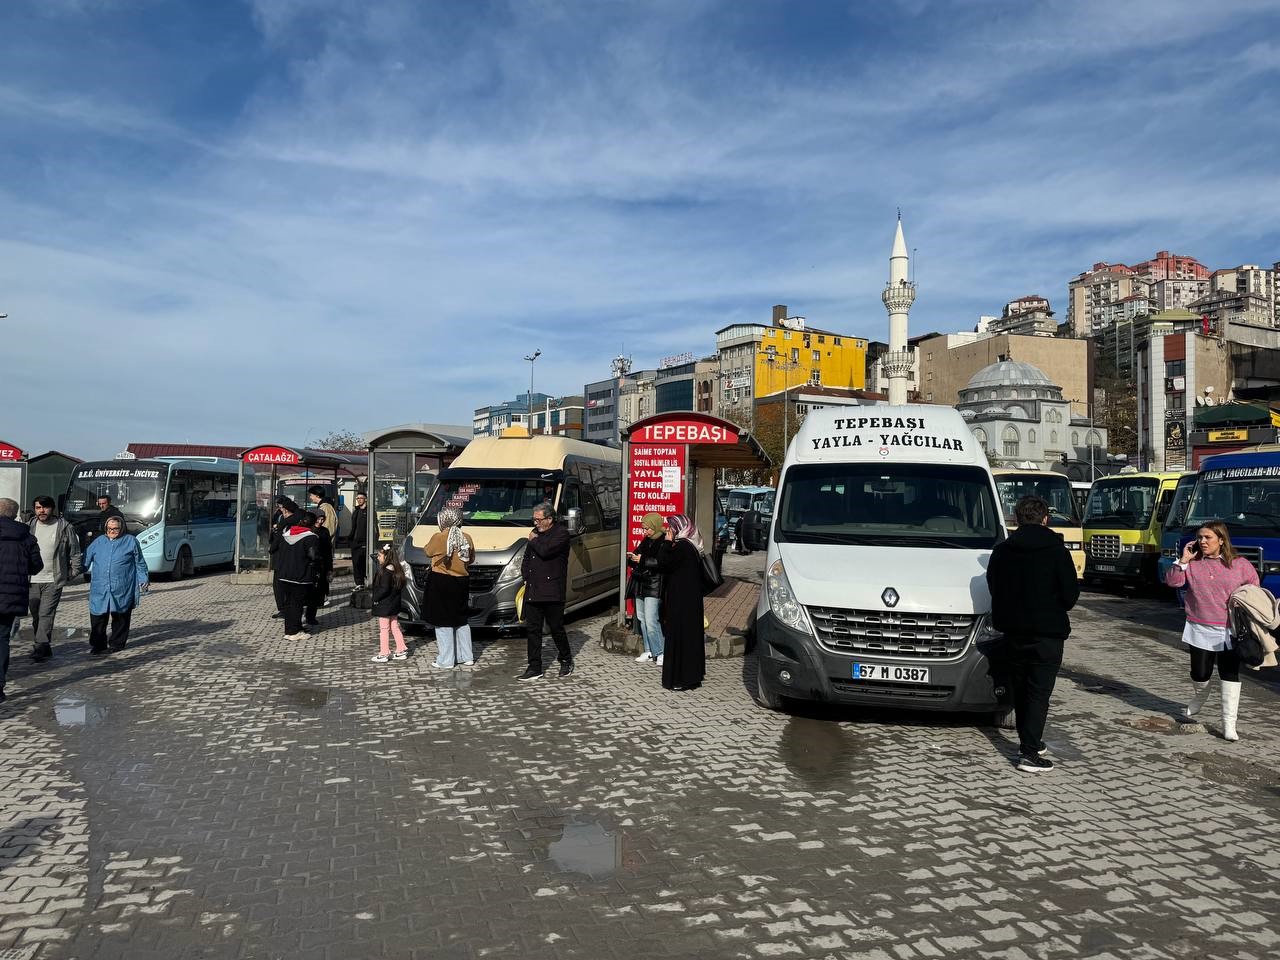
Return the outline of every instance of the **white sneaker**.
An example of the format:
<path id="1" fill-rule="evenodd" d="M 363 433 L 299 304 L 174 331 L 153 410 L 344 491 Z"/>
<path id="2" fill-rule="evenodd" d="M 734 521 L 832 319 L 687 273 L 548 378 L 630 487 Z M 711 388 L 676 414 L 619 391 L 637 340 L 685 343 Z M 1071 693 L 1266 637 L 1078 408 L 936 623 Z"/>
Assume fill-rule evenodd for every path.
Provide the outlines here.
<path id="1" fill-rule="evenodd" d="M 663 665 L 664 655 L 659 655 L 656 659 L 656 665 Z"/>
<path id="2" fill-rule="evenodd" d="M 474 660 L 470 660 L 459 663 L 458 666 L 464 668 L 470 668 L 474 667 Z"/>
<path id="3" fill-rule="evenodd" d="M 651 655 L 648 651 L 644 651 L 640 656 L 635 657 L 636 662 L 647 662 L 653 659 Z"/>
<path id="4" fill-rule="evenodd" d="M 431 667 L 438 670 L 452 670 L 454 667 L 441 664 L 434 661 L 431 663 Z"/>
<path id="5" fill-rule="evenodd" d="M 408 655 L 407 651 L 399 651 L 392 654 L 392 659 L 396 661 L 403 661 L 407 659 Z"/>
<path id="6" fill-rule="evenodd" d="M 387 663 L 390 659 L 389 655 L 379 654 L 371 657 L 371 662 L 381 664 Z"/>

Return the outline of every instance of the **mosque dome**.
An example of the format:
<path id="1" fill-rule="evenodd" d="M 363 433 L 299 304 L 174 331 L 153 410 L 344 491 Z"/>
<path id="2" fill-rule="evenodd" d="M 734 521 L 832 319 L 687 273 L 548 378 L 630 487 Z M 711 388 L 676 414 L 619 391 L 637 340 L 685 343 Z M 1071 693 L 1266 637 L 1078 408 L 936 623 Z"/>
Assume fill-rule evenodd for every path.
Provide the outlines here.
<path id="1" fill-rule="evenodd" d="M 1040 369 L 1027 362 L 1006 359 L 997 362 L 981 369 L 972 377 L 966 386 L 965 390 L 1017 387 L 1056 387 Z"/>

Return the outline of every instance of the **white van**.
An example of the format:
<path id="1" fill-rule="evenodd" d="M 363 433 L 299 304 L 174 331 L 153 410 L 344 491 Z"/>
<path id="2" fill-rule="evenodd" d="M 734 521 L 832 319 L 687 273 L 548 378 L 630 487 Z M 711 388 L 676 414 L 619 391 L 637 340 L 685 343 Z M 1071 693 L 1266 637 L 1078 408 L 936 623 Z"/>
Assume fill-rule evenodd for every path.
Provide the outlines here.
<path id="1" fill-rule="evenodd" d="M 815 410 L 807 417 L 788 450 L 780 479 L 757 618 L 758 698 L 767 708 L 782 709 L 785 699 L 807 699 L 873 706 L 996 713 L 1007 723 L 1008 695 L 987 661 L 1000 637 L 989 626 L 990 600 L 985 575 L 992 547 L 1006 536 L 994 481 L 984 452 L 957 411 L 940 405 Z"/>

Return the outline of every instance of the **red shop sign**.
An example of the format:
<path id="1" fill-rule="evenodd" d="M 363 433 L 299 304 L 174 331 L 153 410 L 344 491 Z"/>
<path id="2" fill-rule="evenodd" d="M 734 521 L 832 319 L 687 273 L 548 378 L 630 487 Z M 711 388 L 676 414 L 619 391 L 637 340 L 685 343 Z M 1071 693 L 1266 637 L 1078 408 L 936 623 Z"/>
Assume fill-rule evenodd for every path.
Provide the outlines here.
<path id="1" fill-rule="evenodd" d="M 645 536 L 641 521 L 645 514 L 655 512 L 667 517 L 673 514 L 685 512 L 684 477 L 687 459 L 687 447 L 682 444 L 643 444 L 632 442 L 630 446 L 628 524 L 627 545 L 630 550 Z"/>
<path id="2" fill-rule="evenodd" d="M 739 436 L 738 431 L 733 427 L 696 420 L 676 420 L 672 419 L 640 426 L 628 438 L 634 443 L 684 444 L 734 444 L 738 442 Z"/>
<path id="3" fill-rule="evenodd" d="M 241 456 L 242 463 L 254 464 L 297 465 L 301 463 L 301 458 L 295 451 L 278 446 L 263 445 L 244 452 Z"/>
<path id="4" fill-rule="evenodd" d="M 12 462 L 21 461 L 25 455 L 21 449 L 6 443 L 0 441 L 0 462 Z"/>

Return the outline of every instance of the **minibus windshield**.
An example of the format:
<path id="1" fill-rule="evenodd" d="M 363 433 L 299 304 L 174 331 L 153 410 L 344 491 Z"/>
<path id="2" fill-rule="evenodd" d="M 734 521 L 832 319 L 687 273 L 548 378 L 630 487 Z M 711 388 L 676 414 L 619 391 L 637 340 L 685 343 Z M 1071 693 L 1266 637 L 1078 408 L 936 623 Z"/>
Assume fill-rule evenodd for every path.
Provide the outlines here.
<path id="1" fill-rule="evenodd" d="M 786 472 L 781 490 L 781 507 L 774 534 L 777 542 L 863 544 L 891 547 L 938 547 L 962 549 L 990 549 L 1003 535 L 1000 516 L 987 472 L 981 468 L 940 464 L 891 464 L 836 463 L 794 465 Z"/>
<path id="2" fill-rule="evenodd" d="M 1159 480 L 1149 478 L 1128 478 L 1102 479 L 1096 482 L 1091 489 L 1086 506 L 1084 526 L 1120 529 L 1147 529 L 1158 498 Z"/>
<path id="3" fill-rule="evenodd" d="M 441 480 L 419 521 L 426 524 L 435 524 L 439 510 L 447 505 L 461 510 L 465 524 L 477 526 L 499 526 L 532 527 L 534 508 L 544 502 L 554 502 L 556 483 L 535 475 L 528 477 L 479 477 L 449 478 Z"/>
<path id="4" fill-rule="evenodd" d="M 1251 536 L 1280 534 L 1280 477 L 1229 477 L 1235 473 L 1247 473 L 1247 469 L 1236 471 L 1209 471 L 1202 475 L 1193 495 L 1186 514 L 1185 526 L 1196 526 L 1214 520 L 1224 520 L 1230 533 Z"/>
<path id="5" fill-rule="evenodd" d="M 1028 495 L 1039 496 L 1049 504 L 1050 511 L 1049 524 L 1055 527 L 1074 527 L 1080 525 L 1069 480 L 1064 476 L 1056 474 L 1031 475 L 1025 474 L 996 474 L 995 479 L 1007 523 L 1015 525 L 1014 508 L 1019 500 Z"/>
<path id="6" fill-rule="evenodd" d="M 83 464 L 73 474 L 65 502 L 65 511 L 70 519 L 81 519 L 99 514 L 97 499 L 102 495 L 110 496 L 113 505 L 128 519 L 145 525 L 155 521 L 162 505 L 167 469 L 154 466 L 134 467 L 111 464 Z"/>

